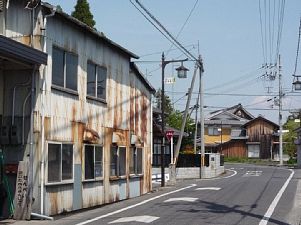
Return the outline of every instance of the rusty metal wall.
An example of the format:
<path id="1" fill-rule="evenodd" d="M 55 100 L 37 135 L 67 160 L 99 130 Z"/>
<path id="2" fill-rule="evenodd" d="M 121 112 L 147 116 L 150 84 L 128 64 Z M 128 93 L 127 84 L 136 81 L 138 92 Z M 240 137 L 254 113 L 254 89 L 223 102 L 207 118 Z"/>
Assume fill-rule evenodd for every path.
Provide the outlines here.
<path id="1" fill-rule="evenodd" d="M 40 184 L 40 177 L 39 164 L 43 157 L 40 152 L 43 146 L 46 154 L 47 141 L 70 142 L 74 143 L 74 157 L 73 162 L 82 177 L 75 176 L 72 184 L 46 185 L 45 194 L 45 214 L 52 215 L 71 210 L 99 205 L 105 203 L 112 202 L 147 193 L 151 190 L 151 103 L 151 93 L 134 73 L 130 73 L 129 56 L 116 48 L 102 41 L 94 35 L 82 31 L 80 27 L 67 20 L 57 16 L 47 18 L 47 38 L 41 38 L 43 26 L 43 16 L 37 7 L 33 43 L 34 47 L 41 50 L 45 43 L 48 56 L 48 64 L 45 68 L 41 67 L 39 77 L 45 80 L 45 87 L 41 79 L 37 84 L 37 102 L 35 108 L 35 135 L 36 139 L 35 172 L 36 183 L 34 192 L 36 201 L 32 207 L 37 211 L 40 207 L 40 196 L 38 191 Z M 140 146 L 144 148 L 143 163 L 144 175 L 137 178 L 130 178 L 128 169 L 125 179 L 111 180 L 109 172 L 110 154 L 113 132 L 119 133 L 123 138 L 119 144 L 126 147 L 129 152 L 131 134 L 139 136 Z M 78 90 L 76 95 L 61 91 L 52 89 L 51 85 L 52 81 L 52 49 L 55 45 L 78 55 Z M 92 142 L 103 146 L 104 154 L 104 172 L 103 181 L 84 182 L 84 164 L 83 151 L 84 135 L 87 129 L 97 132 L 100 137 Z M 30 10 L 26 10 L 16 1 L 9 8 L 7 30 L 7 36 L 28 45 L 30 44 Z M 86 75 L 87 59 L 107 68 L 107 83 L 106 102 L 90 100 L 86 98 Z M 44 132 L 45 142 L 41 144 L 42 138 L 42 127 L 44 123 Z M 42 109 L 45 117 L 44 122 L 42 116 Z M 77 208 L 73 203 L 78 201 Z M 82 186 L 75 188 L 74 184 Z M 47 183 L 47 176 L 43 182 Z M 129 156 L 126 163 L 129 164 Z"/>
<path id="2" fill-rule="evenodd" d="M 48 186 L 46 188 L 46 194 L 47 204 L 45 204 L 45 211 L 46 211 L 48 215 L 53 215 L 72 210 L 72 194 L 73 190 L 72 184 L 64 184 L 66 185 L 62 185 Z"/>

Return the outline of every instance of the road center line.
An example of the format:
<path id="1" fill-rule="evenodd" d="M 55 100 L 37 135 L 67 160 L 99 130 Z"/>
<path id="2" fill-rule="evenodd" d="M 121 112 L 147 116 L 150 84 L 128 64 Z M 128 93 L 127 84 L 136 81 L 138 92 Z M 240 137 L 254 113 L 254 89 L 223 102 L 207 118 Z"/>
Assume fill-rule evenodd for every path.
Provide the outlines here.
<path id="1" fill-rule="evenodd" d="M 192 185 L 182 188 L 166 193 L 162 194 L 163 195 L 156 196 L 152 198 L 148 199 L 136 204 L 120 209 L 98 217 L 92 218 L 94 219 L 87 220 L 77 224 L 75 225 L 84 225 L 101 219 L 107 217 L 114 215 L 119 213 L 136 207 L 147 203 L 165 196 L 182 191 L 196 186 L 196 184 L 192 184 Z"/>
<path id="2" fill-rule="evenodd" d="M 280 199 L 288 185 L 294 174 L 294 171 L 292 169 L 288 169 L 292 172 L 282 187 L 279 191 L 274 199 L 271 204 L 264 216 L 260 222 L 259 225 L 265 225 L 267 224 L 275 209 Z"/>

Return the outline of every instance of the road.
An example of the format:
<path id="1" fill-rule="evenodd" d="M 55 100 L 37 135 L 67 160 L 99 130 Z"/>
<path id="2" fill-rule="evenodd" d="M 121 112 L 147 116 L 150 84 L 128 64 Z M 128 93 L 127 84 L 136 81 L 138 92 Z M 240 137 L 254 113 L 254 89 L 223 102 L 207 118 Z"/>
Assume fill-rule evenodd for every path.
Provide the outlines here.
<path id="1" fill-rule="evenodd" d="M 73 214 L 67 216 L 57 217 L 55 221 L 49 222 L 36 221 L 40 224 L 90 225 L 109 224 L 117 224 L 130 225 L 141 224 L 176 225 L 198 225 L 202 224 L 223 225 L 262 225 L 266 224 L 270 225 L 274 224 L 281 225 L 299 225 L 300 220 L 301 198 L 301 171 L 275 167 L 269 167 L 238 164 L 228 166 L 227 174 L 220 178 L 207 180 L 189 180 L 178 182 L 176 186 L 161 188 L 157 191 L 140 197 Z"/>

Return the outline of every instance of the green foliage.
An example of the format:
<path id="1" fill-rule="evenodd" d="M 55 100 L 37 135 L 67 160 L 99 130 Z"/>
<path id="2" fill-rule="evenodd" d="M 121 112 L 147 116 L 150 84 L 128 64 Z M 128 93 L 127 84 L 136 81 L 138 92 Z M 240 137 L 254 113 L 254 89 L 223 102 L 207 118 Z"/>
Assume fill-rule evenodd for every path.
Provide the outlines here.
<path id="1" fill-rule="evenodd" d="M 87 25 L 93 28 L 94 28 L 95 24 L 95 21 L 93 20 L 93 16 L 91 12 L 90 11 L 89 2 L 88 4 L 87 0 L 77 0 L 77 4 L 75 6 L 75 11 L 73 11 L 71 15 Z"/>
<path id="2" fill-rule="evenodd" d="M 62 7 L 59 5 L 56 6 L 56 11 L 61 12 L 63 11 Z"/>
<path id="3" fill-rule="evenodd" d="M 287 153 L 292 159 L 295 155 L 297 150 L 295 143 L 294 145 L 294 141 L 297 137 L 297 135 L 295 131 L 299 126 L 300 125 L 293 120 L 289 120 L 284 124 L 283 129 L 288 130 L 290 131 L 288 133 L 284 133 L 283 137 L 284 147 L 284 152 Z"/>
<path id="4" fill-rule="evenodd" d="M 173 106 L 169 97 L 170 96 L 164 95 L 164 112 L 168 114 L 168 115 L 172 113 L 174 110 Z M 161 89 L 159 89 L 155 94 L 155 107 L 161 109 Z"/>
<path id="5" fill-rule="evenodd" d="M 182 122 L 183 118 L 183 114 L 178 110 L 174 110 L 176 111 L 171 112 L 168 117 L 167 120 L 167 124 L 170 126 L 179 130 L 181 129 Z M 194 124 L 194 122 L 189 116 L 186 121 L 186 123 L 184 131 L 189 134 L 191 134 L 194 130 L 195 129 Z"/>

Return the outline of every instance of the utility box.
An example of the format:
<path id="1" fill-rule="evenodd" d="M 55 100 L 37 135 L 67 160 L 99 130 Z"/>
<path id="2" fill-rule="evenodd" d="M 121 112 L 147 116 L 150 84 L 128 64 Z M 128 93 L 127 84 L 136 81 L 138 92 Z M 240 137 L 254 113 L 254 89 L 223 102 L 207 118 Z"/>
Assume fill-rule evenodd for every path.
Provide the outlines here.
<path id="1" fill-rule="evenodd" d="M 0 144 L 4 145 L 8 145 L 9 143 L 9 127 L 7 126 L 1 126 L 0 133 Z"/>

